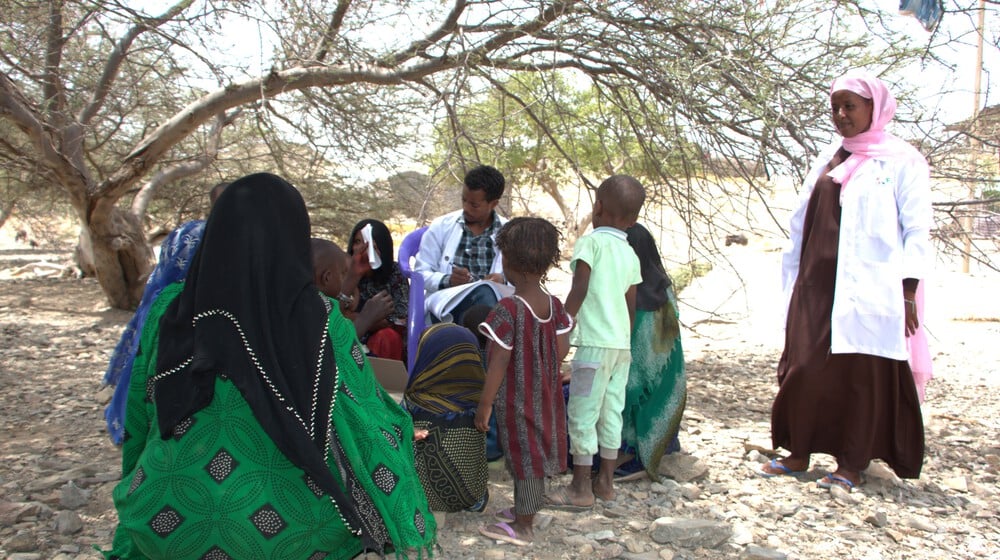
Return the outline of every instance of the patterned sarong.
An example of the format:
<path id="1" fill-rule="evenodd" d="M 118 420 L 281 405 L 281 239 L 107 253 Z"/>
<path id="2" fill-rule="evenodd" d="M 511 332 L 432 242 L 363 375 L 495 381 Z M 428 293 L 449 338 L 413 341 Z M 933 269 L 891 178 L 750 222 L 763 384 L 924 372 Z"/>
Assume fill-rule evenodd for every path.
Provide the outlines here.
<path id="1" fill-rule="evenodd" d="M 432 325 L 421 337 L 410 381 L 404 397 L 404 407 L 412 414 L 415 428 L 429 430 L 428 438 L 415 443 L 416 467 L 431 510 L 450 512 L 486 507 L 488 471 L 485 450 L 486 435 L 475 428 L 474 418 L 485 376 L 475 336 L 468 329 L 450 322 Z"/>

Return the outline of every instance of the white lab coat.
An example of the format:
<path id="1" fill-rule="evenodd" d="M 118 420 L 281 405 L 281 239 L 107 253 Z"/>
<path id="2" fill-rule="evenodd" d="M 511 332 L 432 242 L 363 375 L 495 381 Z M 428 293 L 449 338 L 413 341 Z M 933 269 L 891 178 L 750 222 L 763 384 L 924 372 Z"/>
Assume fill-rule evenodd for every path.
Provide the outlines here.
<path id="1" fill-rule="evenodd" d="M 842 209 L 835 290 L 831 321 L 831 352 L 868 354 L 904 361 L 909 358 L 905 338 L 905 313 L 902 288 L 902 278 L 925 279 L 932 266 L 933 259 L 929 233 L 932 225 L 932 212 L 929 183 L 929 171 L 926 161 L 922 157 L 906 161 L 869 159 L 858 168 L 841 194 Z M 819 177 L 839 147 L 839 143 L 827 148 L 817 157 L 804 183 L 801 205 L 793 215 L 790 223 L 792 247 L 783 255 L 782 277 L 786 308 L 799 271 L 803 224 L 809 197 Z"/>
<path id="2" fill-rule="evenodd" d="M 423 276 L 425 290 L 428 294 L 438 291 L 441 280 L 451 273 L 452 262 L 463 232 L 463 226 L 460 220 L 462 216 L 462 209 L 436 218 L 428 227 L 421 240 L 420 248 L 417 254 L 414 270 Z M 501 252 L 497 250 L 490 272 L 503 274 Z M 496 213 L 495 215 L 501 226 L 508 221 Z"/>

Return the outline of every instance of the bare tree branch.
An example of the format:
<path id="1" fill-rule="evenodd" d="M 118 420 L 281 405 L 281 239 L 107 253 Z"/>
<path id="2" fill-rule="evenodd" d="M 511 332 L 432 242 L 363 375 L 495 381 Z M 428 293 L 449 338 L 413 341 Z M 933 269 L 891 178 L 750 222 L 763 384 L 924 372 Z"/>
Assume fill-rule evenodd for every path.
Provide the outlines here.
<path id="1" fill-rule="evenodd" d="M 228 113 L 218 114 L 208 134 L 208 141 L 204 152 L 199 158 L 179 162 L 159 170 L 141 187 L 138 193 L 133 199 L 131 211 L 135 216 L 140 217 L 144 216 L 150 201 L 158 188 L 180 179 L 196 175 L 208 168 L 218 155 L 223 129 L 233 123 L 242 113 L 242 109 L 237 109 Z"/>
<path id="2" fill-rule="evenodd" d="M 332 43 L 343 23 L 343 21 L 351 4 L 351 0 L 338 0 L 337 7 L 330 19 L 330 23 L 327 29 L 322 35 L 321 39 L 314 52 L 308 59 L 316 62 L 324 62 L 329 52 Z"/>

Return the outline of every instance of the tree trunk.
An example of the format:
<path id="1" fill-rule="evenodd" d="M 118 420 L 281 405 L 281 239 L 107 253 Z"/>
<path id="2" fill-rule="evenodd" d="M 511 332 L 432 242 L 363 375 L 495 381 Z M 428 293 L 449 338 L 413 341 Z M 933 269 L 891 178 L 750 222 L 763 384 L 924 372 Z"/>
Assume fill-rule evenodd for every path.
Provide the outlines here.
<path id="1" fill-rule="evenodd" d="M 3 226 L 13 213 L 16 206 L 16 199 L 4 204 L 2 208 L 0 208 L 0 228 L 4 227 Z"/>
<path id="2" fill-rule="evenodd" d="M 111 205 L 104 211 L 97 209 L 91 213 L 89 222 L 81 229 L 80 246 L 78 250 L 78 263 L 86 271 L 80 257 L 90 257 L 94 273 L 111 306 L 120 309 L 135 309 L 140 302 L 147 278 L 152 269 L 154 258 L 152 250 L 145 238 L 140 221 L 135 216 Z"/>

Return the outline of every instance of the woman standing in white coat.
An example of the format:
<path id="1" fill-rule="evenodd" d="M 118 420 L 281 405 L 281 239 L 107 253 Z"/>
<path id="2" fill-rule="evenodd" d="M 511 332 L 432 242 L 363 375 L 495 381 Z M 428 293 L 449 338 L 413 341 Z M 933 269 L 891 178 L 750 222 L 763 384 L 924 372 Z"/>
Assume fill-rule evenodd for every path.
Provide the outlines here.
<path id="1" fill-rule="evenodd" d="M 822 488 L 837 485 L 849 490 L 862 483 L 861 473 L 873 458 L 885 460 L 901 478 L 919 478 L 924 452 L 924 436 L 919 400 L 908 360 L 907 338 L 919 329 L 916 295 L 919 283 L 931 265 L 930 230 L 932 219 L 927 162 L 914 147 L 883 130 L 895 113 L 896 101 L 881 80 L 867 74 L 849 74 L 835 80 L 831 88 L 832 122 L 843 139 L 819 155 L 804 184 L 808 195 L 791 220 L 792 249 L 784 255 L 783 278 L 786 295 L 790 292 L 784 350 L 778 366 L 779 391 L 772 408 L 772 444 L 791 453 L 762 467 L 762 476 L 794 475 L 808 470 L 811 453 L 825 453 L 836 457 L 837 469 L 817 482 Z"/>

